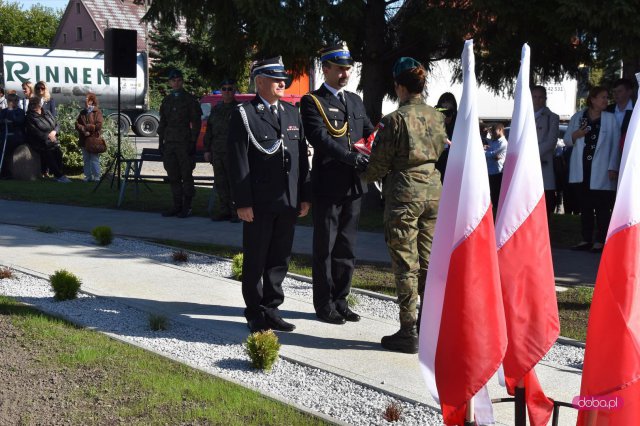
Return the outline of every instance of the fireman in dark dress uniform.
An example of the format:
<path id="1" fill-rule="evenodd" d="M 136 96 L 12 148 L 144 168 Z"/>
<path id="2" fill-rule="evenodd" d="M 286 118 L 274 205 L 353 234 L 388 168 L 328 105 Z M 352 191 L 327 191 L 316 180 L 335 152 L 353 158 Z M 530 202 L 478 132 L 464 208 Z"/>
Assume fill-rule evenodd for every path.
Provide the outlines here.
<path id="1" fill-rule="evenodd" d="M 252 332 L 268 329 L 283 331 L 293 331 L 296 326 L 283 320 L 278 309 L 284 299 L 282 283 L 288 269 L 294 233 L 296 218 L 307 214 L 310 207 L 310 183 L 307 150 L 301 117 L 296 107 L 280 100 L 283 96 L 286 82 L 289 78 L 279 57 L 254 63 L 251 74 L 255 81 L 257 95 L 254 100 L 241 104 L 231 115 L 227 152 L 232 198 L 238 217 L 243 221 L 243 260 L 242 291 L 246 306 L 245 317 Z"/>

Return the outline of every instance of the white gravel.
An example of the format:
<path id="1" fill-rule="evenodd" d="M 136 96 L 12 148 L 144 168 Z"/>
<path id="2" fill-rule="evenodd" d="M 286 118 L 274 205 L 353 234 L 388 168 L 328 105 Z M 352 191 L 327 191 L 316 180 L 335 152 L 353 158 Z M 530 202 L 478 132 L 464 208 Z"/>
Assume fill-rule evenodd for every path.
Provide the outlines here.
<path id="1" fill-rule="evenodd" d="M 12 297 L 73 321 L 180 360 L 213 373 L 232 378 L 251 387 L 276 395 L 292 402 L 351 424 L 391 424 L 382 419 L 382 412 L 393 401 L 403 408 L 402 421 L 394 424 L 419 425 L 438 425 L 442 423 L 441 414 L 423 405 L 403 402 L 383 393 L 358 384 L 344 377 L 284 360 L 280 360 L 269 374 L 252 369 L 242 345 L 225 343 L 224 338 L 173 322 L 168 330 L 160 332 L 149 331 L 148 314 L 107 298 L 82 295 L 75 301 L 55 302 L 48 281 L 16 272 L 14 279 L 0 280 L 0 294 Z M 157 261 L 175 265 L 172 256 L 174 249 L 136 240 L 115 238 L 109 249 L 148 257 Z M 188 262 L 178 266 L 204 274 L 231 277 L 230 262 L 216 257 L 190 253 Z M 380 299 L 358 294 L 359 303 L 354 310 L 367 315 L 394 320 L 398 319 L 398 305 L 393 301 Z M 543 360 L 546 364 L 582 368 L 584 349 L 556 343 Z M 284 284 L 285 294 L 298 296 L 311 300 L 311 284 L 286 277 Z M 91 235 L 63 231 L 56 236 L 88 245 L 93 243 Z"/>

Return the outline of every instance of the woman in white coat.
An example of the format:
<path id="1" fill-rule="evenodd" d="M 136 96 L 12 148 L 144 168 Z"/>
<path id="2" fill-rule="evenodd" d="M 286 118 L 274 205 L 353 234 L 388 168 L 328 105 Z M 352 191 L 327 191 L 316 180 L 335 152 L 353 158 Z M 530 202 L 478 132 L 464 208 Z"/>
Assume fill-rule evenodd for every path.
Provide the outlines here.
<path id="1" fill-rule="evenodd" d="M 609 224 L 614 201 L 620 158 L 619 144 L 620 130 L 613 114 L 605 111 L 608 103 L 608 91 L 605 87 L 597 86 L 590 89 L 587 101 L 587 109 L 578 112 L 572 116 L 564 137 L 567 146 L 574 146 L 570 160 L 569 183 L 576 186 L 580 205 L 581 217 L 582 242 L 572 248 L 576 250 L 588 250 L 601 253 Z M 597 226 L 594 239 L 594 213 Z"/>

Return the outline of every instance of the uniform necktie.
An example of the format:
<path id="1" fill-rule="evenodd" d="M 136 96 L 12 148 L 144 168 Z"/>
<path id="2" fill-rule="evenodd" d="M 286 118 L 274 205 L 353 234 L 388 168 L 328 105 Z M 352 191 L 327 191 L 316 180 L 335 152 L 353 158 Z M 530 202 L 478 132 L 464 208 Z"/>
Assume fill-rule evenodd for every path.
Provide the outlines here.
<path id="1" fill-rule="evenodd" d="M 346 109 L 346 100 L 343 92 L 338 92 L 338 97 L 341 102 L 344 106 Z"/>
<path id="2" fill-rule="evenodd" d="M 273 115 L 275 120 L 278 124 L 278 128 L 279 132 L 281 130 L 281 126 L 280 117 L 278 113 L 278 110 L 277 105 L 270 105 L 270 110 Z"/>

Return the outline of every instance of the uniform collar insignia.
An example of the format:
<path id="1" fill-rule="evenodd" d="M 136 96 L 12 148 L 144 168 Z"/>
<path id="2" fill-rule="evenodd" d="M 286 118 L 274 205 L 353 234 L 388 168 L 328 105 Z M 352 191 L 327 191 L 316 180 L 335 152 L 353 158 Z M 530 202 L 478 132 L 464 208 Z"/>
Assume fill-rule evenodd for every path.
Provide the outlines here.
<path id="1" fill-rule="evenodd" d="M 263 110 L 264 112 L 264 108 L 265 108 L 263 103 L 261 101 L 257 106 L 258 111 L 262 112 Z"/>

